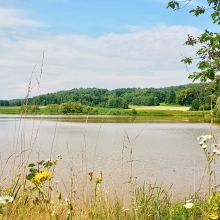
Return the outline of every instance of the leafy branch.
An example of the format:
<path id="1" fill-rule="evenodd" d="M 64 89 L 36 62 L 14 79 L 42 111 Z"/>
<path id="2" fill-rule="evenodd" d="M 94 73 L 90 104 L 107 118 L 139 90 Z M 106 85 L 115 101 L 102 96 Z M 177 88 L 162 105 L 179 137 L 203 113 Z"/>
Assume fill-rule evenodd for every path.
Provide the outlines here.
<path id="1" fill-rule="evenodd" d="M 189 46 L 193 46 L 200 43 L 200 48 L 196 52 L 196 58 L 186 57 L 181 60 L 184 64 L 190 64 L 196 59 L 200 59 L 197 63 L 198 71 L 190 74 L 189 78 L 193 80 L 193 81 L 198 80 L 202 82 L 206 82 L 208 80 L 217 84 L 219 84 L 220 80 L 220 33 L 215 32 L 211 32 L 206 29 L 202 35 L 198 37 L 194 37 L 188 34 L 188 38 L 185 44 Z M 192 13 L 195 17 L 205 13 L 208 10 L 212 10 L 211 17 L 215 25 L 220 25 L 220 0 L 207 0 L 207 7 L 202 6 L 198 6 L 195 8 L 190 10 L 189 13 Z M 193 0 L 187 0 L 185 1 L 172 1 L 168 2 L 167 8 L 170 8 L 174 10 L 180 10 Z M 180 4 L 184 4 L 182 8 Z"/>

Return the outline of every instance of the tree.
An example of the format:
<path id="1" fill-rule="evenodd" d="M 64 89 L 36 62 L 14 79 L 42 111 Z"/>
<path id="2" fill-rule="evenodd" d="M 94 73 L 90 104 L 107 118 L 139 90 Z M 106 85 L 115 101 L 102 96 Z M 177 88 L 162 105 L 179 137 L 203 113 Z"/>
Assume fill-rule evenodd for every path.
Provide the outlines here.
<path id="1" fill-rule="evenodd" d="M 200 101 L 197 99 L 196 99 L 192 101 L 192 104 L 190 110 L 194 111 L 198 111 L 200 107 Z"/>
<path id="2" fill-rule="evenodd" d="M 172 87 L 171 88 L 167 93 L 165 98 L 165 102 L 169 104 L 177 102 L 176 101 L 176 95 Z"/>
<path id="3" fill-rule="evenodd" d="M 212 32 L 205 30 L 203 34 L 199 37 L 195 37 L 188 35 L 188 40 L 184 43 L 187 45 L 193 46 L 197 44 L 201 45 L 200 49 L 196 53 L 196 59 L 199 59 L 197 66 L 199 70 L 195 72 L 188 77 L 194 81 L 199 79 L 202 82 L 207 82 L 205 81 L 210 80 L 218 86 L 220 79 L 220 33 Z M 207 10 L 211 11 L 211 18 L 216 25 L 220 25 L 220 0 L 206 0 L 208 6 L 198 6 L 188 12 L 191 13 L 195 16 L 198 16 L 205 13 Z M 174 10 L 179 10 L 188 5 L 191 0 L 186 0 L 184 1 L 172 1 L 168 2 L 167 8 L 171 8 Z M 180 60 L 186 64 L 191 64 L 194 58 L 190 57 L 186 57 Z M 180 3 L 185 4 L 180 6 Z"/>
<path id="4" fill-rule="evenodd" d="M 178 94 L 177 92 L 176 100 L 177 98 L 177 103 L 181 105 L 187 106 L 191 105 L 192 101 L 196 98 L 197 94 L 195 92 L 192 88 L 188 88 L 184 90 L 181 90 Z"/>
<path id="5" fill-rule="evenodd" d="M 107 103 L 107 107 L 114 108 L 121 108 L 126 109 L 128 108 L 128 104 L 127 104 L 126 100 L 120 97 L 119 98 L 115 96 L 111 96 L 113 97 L 110 97 Z"/>

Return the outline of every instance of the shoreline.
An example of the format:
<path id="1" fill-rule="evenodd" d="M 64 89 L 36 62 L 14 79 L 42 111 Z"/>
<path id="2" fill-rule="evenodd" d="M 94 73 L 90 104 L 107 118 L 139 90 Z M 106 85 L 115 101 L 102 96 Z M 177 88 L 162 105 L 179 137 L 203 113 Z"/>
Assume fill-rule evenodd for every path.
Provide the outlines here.
<path id="1" fill-rule="evenodd" d="M 86 123 L 84 122 L 93 123 L 145 123 L 165 123 L 169 122 L 176 123 L 190 122 L 195 123 L 199 123 L 203 122 L 203 118 L 200 116 L 147 116 L 136 116 L 114 115 L 63 115 L 33 115 L 27 114 L 29 115 L 9 114 L 0 114 L 0 119 L 26 119 L 24 118 L 31 119 L 53 120 L 55 120 L 73 122 L 77 122 Z"/>

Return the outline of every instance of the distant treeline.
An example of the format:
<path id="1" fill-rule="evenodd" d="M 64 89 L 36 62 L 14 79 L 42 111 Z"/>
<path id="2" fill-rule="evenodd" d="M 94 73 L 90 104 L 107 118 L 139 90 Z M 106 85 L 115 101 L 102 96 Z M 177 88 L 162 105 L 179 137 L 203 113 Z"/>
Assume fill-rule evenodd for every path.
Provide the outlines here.
<path id="1" fill-rule="evenodd" d="M 138 88 L 123 88 L 112 90 L 93 88 L 84 88 L 74 89 L 66 91 L 61 91 L 53 93 L 50 93 L 38 96 L 39 97 L 28 98 L 28 105 L 41 105 L 46 106 L 50 104 L 55 104 L 59 105 L 70 101 L 75 102 L 81 103 L 83 105 L 96 107 L 120 108 L 124 109 L 128 108 L 128 105 L 149 106 L 157 106 L 161 103 L 178 105 L 185 106 L 191 106 L 191 110 L 209 110 L 212 104 L 214 108 L 218 96 L 220 95 L 220 89 L 214 88 L 214 85 L 206 83 L 200 83 L 198 84 L 190 84 L 178 86 L 174 86 L 163 88 L 146 88 L 142 89 Z M 14 100 L 0 100 L 0 106 L 19 106 L 23 105 L 24 100 L 20 99 L 16 99 Z"/>

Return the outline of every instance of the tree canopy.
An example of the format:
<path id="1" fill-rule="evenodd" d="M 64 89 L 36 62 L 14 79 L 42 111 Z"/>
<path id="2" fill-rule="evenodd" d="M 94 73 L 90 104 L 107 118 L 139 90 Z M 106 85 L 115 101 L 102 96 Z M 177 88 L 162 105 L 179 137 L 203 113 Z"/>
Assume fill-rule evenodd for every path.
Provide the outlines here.
<path id="1" fill-rule="evenodd" d="M 36 105 L 44 106 L 52 113 L 62 112 L 65 114 L 65 110 L 72 111 L 79 111 L 74 113 L 90 112 L 92 114 L 93 109 L 89 108 L 90 107 L 122 108 L 124 109 L 128 108 L 128 105 L 147 106 L 156 106 L 162 103 L 166 105 L 174 105 L 191 106 L 193 110 L 207 110 L 211 108 L 211 96 L 213 107 L 215 107 L 216 97 L 220 96 L 220 88 L 211 90 L 210 89 L 213 83 L 199 83 L 197 84 L 191 84 L 161 88 L 123 88 L 112 90 L 93 88 L 84 88 L 77 89 L 75 88 L 71 90 L 55 92 L 37 96 L 32 98 L 28 98 L 28 104 L 30 107 L 26 110 L 32 111 Z M 25 100 L 14 100 L 0 100 L 0 106 L 22 106 Z"/>

